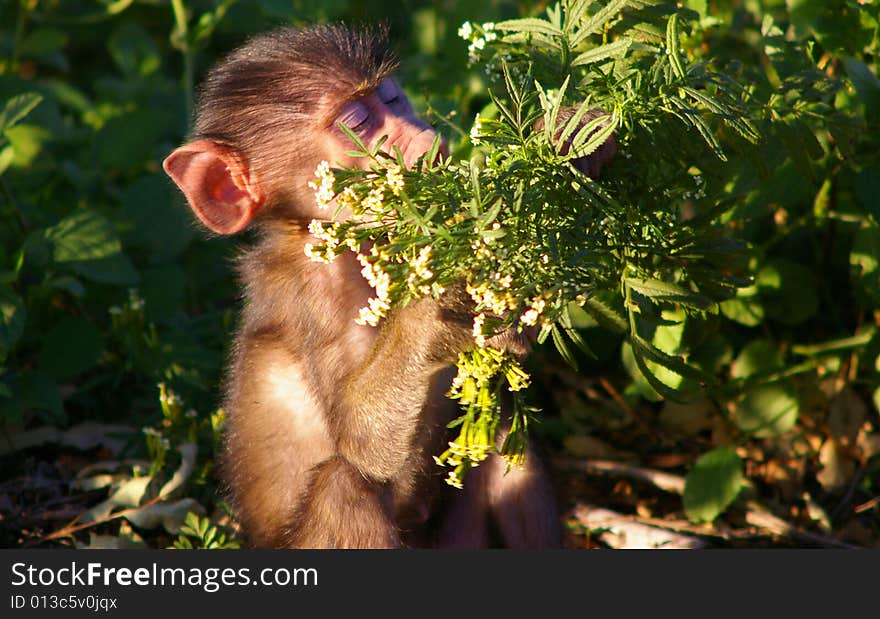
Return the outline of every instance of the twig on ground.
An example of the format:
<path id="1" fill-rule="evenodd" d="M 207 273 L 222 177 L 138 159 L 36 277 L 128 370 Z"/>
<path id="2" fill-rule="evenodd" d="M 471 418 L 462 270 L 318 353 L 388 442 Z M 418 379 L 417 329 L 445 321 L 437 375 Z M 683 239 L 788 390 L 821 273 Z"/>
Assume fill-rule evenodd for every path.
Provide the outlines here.
<path id="1" fill-rule="evenodd" d="M 600 460 L 555 459 L 555 465 L 562 470 L 607 475 L 618 477 L 623 477 L 647 483 L 664 491 L 680 495 L 683 494 L 685 482 L 684 477 L 641 467 L 634 466 L 612 461 Z"/>

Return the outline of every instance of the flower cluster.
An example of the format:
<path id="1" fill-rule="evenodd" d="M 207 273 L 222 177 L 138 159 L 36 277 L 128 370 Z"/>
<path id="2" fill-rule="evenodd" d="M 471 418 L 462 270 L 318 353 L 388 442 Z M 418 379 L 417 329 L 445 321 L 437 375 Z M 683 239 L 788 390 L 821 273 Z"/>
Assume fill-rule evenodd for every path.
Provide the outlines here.
<path id="1" fill-rule="evenodd" d="M 433 249 L 430 245 L 425 245 L 419 252 L 416 258 L 410 262 L 410 270 L 406 282 L 408 288 L 414 295 L 425 296 L 431 293 L 431 288 L 430 283 L 435 274 L 429 267 L 431 257 Z"/>
<path id="2" fill-rule="evenodd" d="M 495 24 L 491 22 L 484 23 L 480 25 L 471 24 L 471 22 L 464 22 L 458 31 L 458 35 L 463 39 L 470 42 L 468 49 L 469 58 L 472 62 L 479 59 L 479 52 L 485 48 L 485 44 L 495 40 L 499 37 L 495 31 Z"/>
<path id="3" fill-rule="evenodd" d="M 546 306 L 546 300 L 542 295 L 533 300 L 529 309 L 525 312 L 524 312 L 520 318 L 521 323 L 527 326 L 533 326 L 537 324 L 538 320 Z"/>
<path id="4" fill-rule="evenodd" d="M 481 143 L 482 131 L 483 131 L 481 121 L 479 114 L 475 116 L 474 122 L 471 128 L 469 135 L 472 144 L 476 146 Z"/>
<path id="5" fill-rule="evenodd" d="M 361 199 L 353 187 L 349 185 L 340 193 L 336 197 L 338 205 L 343 209 L 347 209 L 352 212 L 354 212 L 358 209 L 361 202 Z"/>
<path id="6" fill-rule="evenodd" d="M 401 194 L 404 188 L 405 184 L 404 178 L 400 166 L 395 163 L 388 165 L 386 173 L 386 182 L 393 195 L 397 196 Z"/>
<path id="7" fill-rule="evenodd" d="M 338 254 L 341 242 L 338 235 L 340 224 L 337 222 L 326 222 L 319 220 L 312 220 L 308 227 L 309 231 L 313 236 L 322 241 L 322 243 L 316 246 L 311 243 L 304 244 L 304 253 L 312 260 L 317 262 L 328 263 L 332 262 Z"/>
<path id="8" fill-rule="evenodd" d="M 325 160 L 320 162 L 316 169 L 314 174 L 318 179 L 318 181 L 309 181 L 308 187 L 315 191 L 316 202 L 321 209 L 327 209 L 335 196 L 335 192 L 333 188 L 335 181 L 335 176 L 331 170 L 329 162 Z"/>
<path id="9" fill-rule="evenodd" d="M 402 194 L 406 183 L 402 168 L 395 162 L 383 162 L 385 169 L 384 176 L 376 171 L 371 171 L 366 174 L 365 180 L 369 182 L 371 186 L 364 195 L 360 196 L 352 185 L 347 185 L 337 197 L 337 201 L 342 208 L 350 210 L 357 221 L 371 223 L 382 221 L 389 216 L 394 216 L 394 209 L 386 205 L 386 199 L 389 195 L 397 197 Z"/>
<path id="10" fill-rule="evenodd" d="M 385 317 L 391 306 L 390 299 L 391 277 L 380 265 L 380 260 L 388 258 L 384 256 L 374 246 L 371 250 L 372 261 L 367 257 L 359 253 L 357 258 L 362 267 L 361 273 L 376 292 L 376 296 L 368 300 L 368 306 L 361 309 L 355 322 L 360 325 L 377 326 L 380 320 Z"/>
<path id="11" fill-rule="evenodd" d="M 467 408 L 458 437 L 448 443 L 448 449 L 434 460 L 440 465 L 452 467 L 445 482 L 461 489 L 464 475 L 470 466 L 483 461 L 492 453 L 499 452 L 496 443 L 496 432 L 499 419 L 500 400 L 496 387 L 496 376 L 505 376 L 510 391 L 520 391 L 528 386 L 528 377 L 511 354 L 490 348 L 480 348 L 459 355 L 458 371 L 448 395 Z M 502 456 L 514 463 L 521 462 L 520 453 L 507 454 L 502 447 Z"/>
<path id="12" fill-rule="evenodd" d="M 502 316 L 508 311 L 516 308 L 518 303 L 516 297 L 508 291 L 512 277 L 508 275 L 502 277 L 498 272 L 492 277 L 496 279 L 490 283 L 484 282 L 474 285 L 469 282 L 466 286 L 466 290 L 474 302 L 480 307 L 488 308 L 495 315 Z"/>
<path id="13" fill-rule="evenodd" d="M 383 214 L 383 204 L 385 197 L 384 189 L 381 187 L 374 187 L 368 193 L 361 202 L 359 206 L 359 214 L 360 219 L 368 221 L 375 221 L 380 220 Z"/>
<path id="14" fill-rule="evenodd" d="M 484 329 L 484 325 L 486 317 L 485 313 L 478 313 L 474 318 L 472 332 L 476 345 L 481 348 L 485 347 L 486 341 Z"/>

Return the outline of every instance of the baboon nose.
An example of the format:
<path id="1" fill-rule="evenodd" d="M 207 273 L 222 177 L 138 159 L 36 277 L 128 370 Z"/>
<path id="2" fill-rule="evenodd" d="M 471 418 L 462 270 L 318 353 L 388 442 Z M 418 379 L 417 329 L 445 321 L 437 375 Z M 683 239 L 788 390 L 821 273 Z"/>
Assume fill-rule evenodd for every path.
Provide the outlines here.
<path id="1" fill-rule="evenodd" d="M 407 167 L 411 167 L 420 158 L 430 151 L 438 134 L 433 129 L 427 128 L 418 133 L 411 141 L 406 151 L 404 159 Z M 445 139 L 441 135 L 440 143 L 435 160 L 431 163 L 436 163 L 449 156 L 449 152 L 448 145 Z"/>

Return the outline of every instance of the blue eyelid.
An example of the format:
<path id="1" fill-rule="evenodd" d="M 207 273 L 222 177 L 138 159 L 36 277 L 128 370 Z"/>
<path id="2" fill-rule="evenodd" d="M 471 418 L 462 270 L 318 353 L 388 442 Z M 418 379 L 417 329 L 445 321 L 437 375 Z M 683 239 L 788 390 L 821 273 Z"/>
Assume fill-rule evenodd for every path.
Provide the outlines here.
<path id="1" fill-rule="evenodd" d="M 377 93 L 380 99 L 385 103 L 389 103 L 399 99 L 402 95 L 402 91 L 392 79 L 384 79 L 379 85 L 377 89 Z"/>

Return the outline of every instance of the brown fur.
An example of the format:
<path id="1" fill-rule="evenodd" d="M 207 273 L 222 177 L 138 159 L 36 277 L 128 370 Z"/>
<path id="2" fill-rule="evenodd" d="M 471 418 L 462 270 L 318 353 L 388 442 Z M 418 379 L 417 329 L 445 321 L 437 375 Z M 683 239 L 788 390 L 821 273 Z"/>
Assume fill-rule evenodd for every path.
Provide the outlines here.
<path id="1" fill-rule="evenodd" d="M 254 39 L 217 66 L 208 77 L 202 90 L 193 139 L 166 158 L 165 168 L 185 194 L 198 217 L 215 232 L 229 235 L 254 224 L 258 229 L 255 244 L 242 255 L 238 269 L 244 291 L 244 310 L 233 350 L 224 403 L 228 416 L 224 470 L 243 529 L 255 547 L 394 547 L 410 545 L 487 546 L 494 530 L 506 546 L 551 546 L 559 543 L 559 523 L 550 489 L 537 459 L 530 455 L 528 469 L 503 476 L 501 462 L 485 462 L 462 493 L 444 486 L 432 456 L 441 452 L 447 439 L 445 426 L 456 413 L 455 405 L 444 397 L 452 376 L 449 369 L 459 352 L 472 345 L 472 305 L 461 290 L 450 291 L 440 303 L 423 299 L 398 309 L 377 328 L 357 326 L 353 321 L 372 293 L 352 252 L 340 256 L 329 266 L 308 261 L 303 245 L 314 240 L 306 229 L 309 219 L 328 214 L 316 211 L 308 183 L 319 160 L 362 166 L 344 153 L 350 147 L 332 121 L 353 96 L 375 114 L 375 126 L 365 138 L 371 142 L 386 133 L 410 162 L 426 151 L 435 134 L 415 117 L 405 98 L 393 104 L 379 100 L 373 89 L 396 66 L 380 36 L 333 25 L 304 29 L 282 29 Z M 492 343 L 523 353 L 522 339 L 509 333 Z"/>

